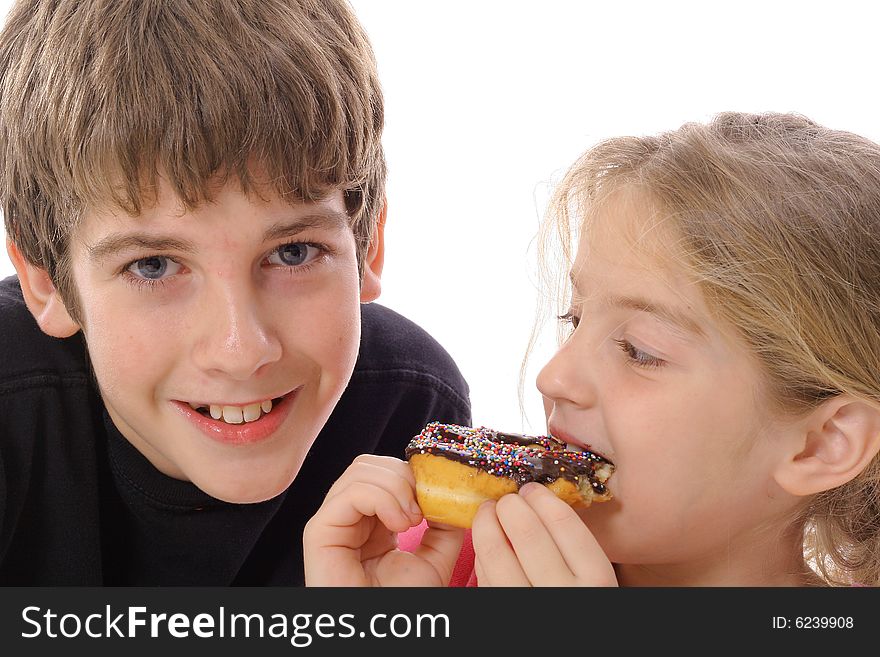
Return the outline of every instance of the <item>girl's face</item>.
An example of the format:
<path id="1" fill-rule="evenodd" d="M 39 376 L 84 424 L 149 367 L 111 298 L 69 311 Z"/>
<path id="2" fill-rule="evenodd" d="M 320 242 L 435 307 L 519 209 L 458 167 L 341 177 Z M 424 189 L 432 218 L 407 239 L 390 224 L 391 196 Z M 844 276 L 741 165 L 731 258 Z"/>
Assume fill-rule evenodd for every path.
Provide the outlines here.
<path id="1" fill-rule="evenodd" d="M 571 274 L 574 290 L 568 318 L 574 331 L 538 376 L 538 387 L 544 398 L 549 432 L 575 445 L 590 446 L 612 460 L 618 468 L 608 483 L 615 500 L 591 506 L 581 514 L 613 562 L 624 564 L 663 564 L 668 570 L 685 563 L 721 561 L 738 542 L 750 546 L 789 502 L 771 475 L 782 450 L 772 434 L 782 426 L 762 407 L 762 381 L 757 363 L 730 329 L 713 319 L 697 284 L 656 254 L 663 255 L 663 230 L 650 230 L 648 207 L 631 198 L 621 197 L 607 205 L 584 235 Z"/>

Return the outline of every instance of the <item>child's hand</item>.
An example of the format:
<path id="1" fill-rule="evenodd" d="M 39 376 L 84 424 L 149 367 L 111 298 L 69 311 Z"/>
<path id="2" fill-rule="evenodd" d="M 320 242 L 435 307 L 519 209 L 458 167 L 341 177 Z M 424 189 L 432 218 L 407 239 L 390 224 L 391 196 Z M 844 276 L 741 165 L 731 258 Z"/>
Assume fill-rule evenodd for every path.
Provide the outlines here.
<path id="1" fill-rule="evenodd" d="M 476 558 L 475 569 L 479 586 L 618 586 L 612 565 L 590 531 L 572 508 L 540 484 L 531 483 L 522 487 L 519 494 L 506 495 L 496 502 L 486 502 L 479 509 L 473 522 L 472 537 Z"/>
<path id="2" fill-rule="evenodd" d="M 412 553 L 397 550 L 397 534 L 417 525 L 424 519 L 415 499 L 415 482 L 409 464 L 395 458 L 369 455 L 362 455 L 356 459 L 330 489 L 320 509 L 306 525 L 303 537 L 306 586 L 447 586 L 461 547 L 463 530 L 436 526 L 427 529 L 418 548 Z"/>

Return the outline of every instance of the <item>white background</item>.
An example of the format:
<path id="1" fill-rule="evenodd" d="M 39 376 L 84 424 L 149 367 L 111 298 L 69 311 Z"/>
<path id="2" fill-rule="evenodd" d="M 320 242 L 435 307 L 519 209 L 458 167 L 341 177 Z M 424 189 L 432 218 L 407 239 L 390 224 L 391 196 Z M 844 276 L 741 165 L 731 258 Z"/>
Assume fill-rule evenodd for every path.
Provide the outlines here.
<path id="1" fill-rule="evenodd" d="M 536 299 L 534 238 L 550 185 L 587 146 L 612 135 L 653 133 L 726 110 L 799 112 L 831 127 L 850 130 L 880 141 L 876 12 L 869 2 L 637 2 L 553 0 L 353 0 L 353 4 L 374 44 L 386 99 L 386 151 L 389 165 L 387 255 L 382 302 L 414 320 L 435 336 L 455 358 L 471 386 L 474 422 L 506 430 L 543 431 L 543 416 L 533 377 L 552 349 L 549 338 L 535 353 L 527 375 L 524 419 L 517 398 L 518 372 L 534 316 Z M 12 274 L 12 267 L 1 254 L 0 275 Z M 0 0 L 3 16 L 11 2 Z"/>

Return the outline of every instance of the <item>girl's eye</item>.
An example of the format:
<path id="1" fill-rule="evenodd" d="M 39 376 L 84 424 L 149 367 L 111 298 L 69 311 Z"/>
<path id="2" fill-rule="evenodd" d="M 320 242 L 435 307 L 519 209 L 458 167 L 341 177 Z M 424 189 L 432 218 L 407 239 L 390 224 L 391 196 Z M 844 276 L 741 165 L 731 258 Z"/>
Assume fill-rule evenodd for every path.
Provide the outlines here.
<path id="1" fill-rule="evenodd" d="M 579 324 L 580 318 L 570 311 L 566 313 L 558 316 L 558 320 L 563 323 L 571 325 L 572 329 L 576 329 Z"/>
<path id="2" fill-rule="evenodd" d="M 630 363 L 636 366 L 648 369 L 652 369 L 660 367 L 666 364 L 665 361 L 639 349 L 627 340 L 623 339 L 614 340 L 623 352 L 625 353 Z"/>
<path id="3" fill-rule="evenodd" d="M 150 256 L 133 261 L 127 268 L 128 272 L 137 278 L 147 281 L 158 281 L 173 275 L 179 272 L 182 266 L 178 263 L 165 256 Z"/>
<path id="4" fill-rule="evenodd" d="M 307 264 L 319 256 L 321 252 L 320 248 L 314 245 L 300 242 L 295 242 L 282 245 L 277 248 L 267 257 L 270 264 L 279 265 L 289 267 L 295 267 Z"/>

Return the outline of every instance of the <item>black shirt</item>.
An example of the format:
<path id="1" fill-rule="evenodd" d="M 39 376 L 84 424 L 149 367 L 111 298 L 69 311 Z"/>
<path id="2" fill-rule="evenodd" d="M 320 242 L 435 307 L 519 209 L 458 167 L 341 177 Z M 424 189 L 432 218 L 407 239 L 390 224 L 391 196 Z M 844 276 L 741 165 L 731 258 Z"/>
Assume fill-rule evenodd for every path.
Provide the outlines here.
<path id="1" fill-rule="evenodd" d="M 404 445 L 430 421 L 470 424 L 468 387 L 450 356 L 424 331 L 395 312 L 376 304 L 363 305 L 360 351 L 351 381 L 290 487 L 272 500 L 254 504 L 231 504 L 212 498 L 193 485 L 161 474 L 118 432 L 106 412 L 91 375 L 81 334 L 62 341 L 43 334 L 24 304 L 16 277 L 0 280 L 0 585 L 302 585 L 303 579 L 301 535 L 305 524 L 319 507 L 327 490 L 357 455 L 366 452 L 403 457 Z"/>

